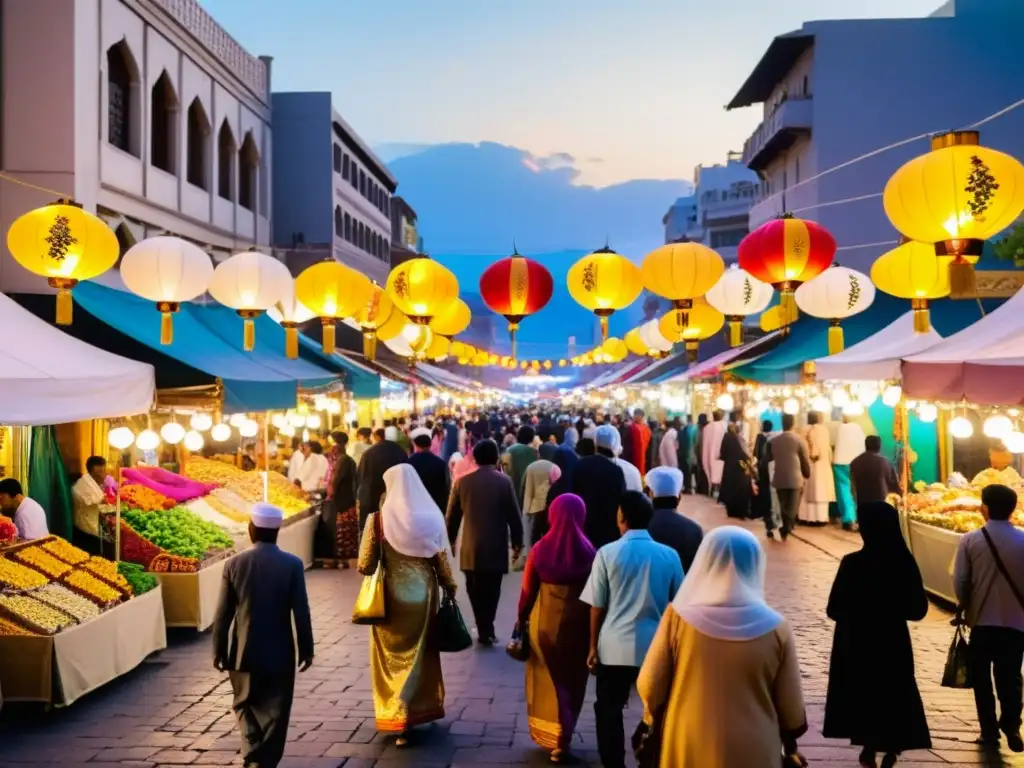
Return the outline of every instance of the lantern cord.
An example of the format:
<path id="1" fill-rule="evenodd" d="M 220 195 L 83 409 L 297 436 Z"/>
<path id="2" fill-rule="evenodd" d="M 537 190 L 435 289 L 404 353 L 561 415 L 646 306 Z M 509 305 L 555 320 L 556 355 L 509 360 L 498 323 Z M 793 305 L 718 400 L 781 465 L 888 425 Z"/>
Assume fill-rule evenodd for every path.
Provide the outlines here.
<path id="1" fill-rule="evenodd" d="M 64 193 L 45 187 L 31 183 L 5 173 L 0 172 L 0 180 L 7 181 L 27 188 L 46 193 L 56 198 L 71 199 L 74 197 Z"/>

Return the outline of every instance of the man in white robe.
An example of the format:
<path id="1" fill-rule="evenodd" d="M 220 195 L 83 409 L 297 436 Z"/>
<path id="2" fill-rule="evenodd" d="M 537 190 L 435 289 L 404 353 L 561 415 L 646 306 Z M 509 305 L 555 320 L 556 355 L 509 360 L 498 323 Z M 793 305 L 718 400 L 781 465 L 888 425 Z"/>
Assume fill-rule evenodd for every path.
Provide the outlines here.
<path id="1" fill-rule="evenodd" d="M 813 411 L 807 414 L 808 426 L 807 440 L 809 456 L 811 464 L 811 473 L 804 490 L 804 498 L 807 503 L 801 505 L 800 515 L 799 519 L 803 522 L 818 525 L 823 525 L 829 522 L 829 504 L 836 500 L 834 478 L 832 468 L 832 450 L 828 428 L 820 422 L 821 415 Z"/>
<path id="2" fill-rule="evenodd" d="M 714 495 L 721 483 L 724 463 L 720 458 L 722 442 L 726 431 L 726 423 L 724 419 L 724 411 L 717 410 L 713 413 L 712 420 L 704 430 L 702 437 L 702 451 L 701 462 L 710 484 L 709 495 Z"/>

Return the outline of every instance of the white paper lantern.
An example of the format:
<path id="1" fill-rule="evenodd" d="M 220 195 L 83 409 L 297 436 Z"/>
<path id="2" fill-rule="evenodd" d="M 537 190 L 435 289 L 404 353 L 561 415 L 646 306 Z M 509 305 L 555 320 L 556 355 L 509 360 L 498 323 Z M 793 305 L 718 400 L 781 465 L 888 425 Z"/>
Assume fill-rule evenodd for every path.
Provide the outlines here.
<path id="1" fill-rule="evenodd" d="M 276 429 L 280 430 L 288 424 L 288 421 L 286 415 L 281 413 L 274 413 L 271 418 L 271 423 Z"/>
<path id="2" fill-rule="evenodd" d="M 248 420 L 247 414 L 242 413 L 237 413 L 231 415 L 228 420 L 229 425 L 232 427 L 238 428 Z"/>
<path id="3" fill-rule="evenodd" d="M 161 427 L 160 434 L 163 440 L 170 445 L 175 445 L 183 440 L 186 432 L 185 427 L 176 422 L 168 422 Z"/>
<path id="4" fill-rule="evenodd" d="M 240 435 L 244 438 L 251 438 L 256 436 L 259 431 L 259 425 L 255 420 L 247 419 L 238 427 Z"/>
<path id="5" fill-rule="evenodd" d="M 142 451 L 151 451 L 156 449 L 160 443 L 160 437 L 154 430 L 146 429 L 139 433 L 136 439 L 135 444 L 138 449 Z"/>
<path id="6" fill-rule="evenodd" d="M 211 430 L 211 438 L 216 442 L 223 442 L 229 439 L 231 435 L 231 427 L 225 423 L 221 423 L 213 426 Z"/>
<path id="7" fill-rule="evenodd" d="M 832 321 L 828 334 L 828 350 L 830 355 L 836 354 L 844 349 L 844 339 L 840 321 L 864 311 L 872 304 L 875 296 L 875 286 L 868 275 L 845 267 L 833 265 L 811 280 L 799 286 L 795 293 L 795 300 L 800 310 L 811 316 Z"/>
<path id="8" fill-rule="evenodd" d="M 317 414 L 313 414 L 307 417 L 305 426 L 312 430 L 319 430 L 321 426 L 322 422 L 321 417 Z"/>
<path id="9" fill-rule="evenodd" d="M 783 413 L 791 415 L 795 415 L 799 412 L 800 404 L 798 400 L 792 397 L 785 400 L 783 406 Z"/>
<path id="10" fill-rule="evenodd" d="M 883 404 L 889 407 L 894 407 L 898 405 L 902 396 L 902 388 L 898 385 L 889 385 L 884 391 L 882 395 Z"/>
<path id="11" fill-rule="evenodd" d="M 243 350 L 252 351 L 255 343 L 255 318 L 289 295 L 294 296 L 294 284 L 290 271 L 284 263 L 274 257 L 255 250 L 251 250 L 236 254 L 217 265 L 209 284 L 209 293 L 220 303 L 235 310 L 244 321 L 243 336 Z"/>
<path id="12" fill-rule="evenodd" d="M 184 447 L 192 453 L 200 451 L 204 447 L 205 441 L 201 433 L 194 430 L 189 430 L 184 437 Z"/>
<path id="13" fill-rule="evenodd" d="M 758 404 L 753 404 L 753 403 L 746 406 L 744 410 L 744 416 L 747 420 L 756 418 L 759 414 L 759 408 Z"/>
<path id="14" fill-rule="evenodd" d="M 1020 454 L 1024 453 L 1024 433 L 1017 431 L 1015 431 L 1008 434 L 1002 438 L 1002 442 L 1008 451 L 1015 454 Z"/>
<path id="15" fill-rule="evenodd" d="M 342 409 L 342 404 L 339 400 L 335 399 L 329 399 L 328 402 L 327 412 L 333 415 L 341 414 Z"/>
<path id="16" fill-rule="evenodd" d="M 867 408 L 876 402 L 880 395 L 878 388 L 873 386 L 861 386 L 857 388 L 856 398 L 860 404 Z"/>
<path id="17" fill-rule="evenodd" d="M 129 427 L 122 426 L 112 429 L 108 434 L 108 442 L 110 446 L 118 450 L 123 451 L 127 450 L 135 441 L 135 435 Z"/>
<path id="18" fill-rule="evenodd" d="M 733 411 L 735 404 L 733 396 L 728 393 L 723 393 L 716 398 L 716 407 L 721 410 L 727 412 Z"/>
<path id="19" fill-rule="evenodd" d="M 833 406 L 829 399 L 821 394 L 811 399 L 811 410 L 820 413 L 827 413 L 831 411 Z"/>
<path id="20" fill-rule="evenodd" d="M 213 423 L 211 416 L 204 413 L 195 413 L 190 419 L 190 425 L 191 429 L 197 432 L 203 432 L 207 431 L 212 427 Z"/>
<path id="21" fill-rule="evenodd" d="M 831 403 L 836 408 L 843 409 L 850 401 L 850 397 L 848 392 L 845 389 L 840 388 L 833 390 L 831 397 Z"/>
<path id="22" fill-rule="evenodd" d="M 706 294 L 707 303 L 725 316 L 729 323 L 731 346 L 739 346 L 742 342 L 742 325 L 744 317 L 759 313 L 766 309 L 771 301 L 774 291 L 771 285 L 758 280 L 736 265 L 732 265 Z"/>
<path id="23" fill-rule="evenodd" d="M 210 256 L 195 245 L 178 237 L 162 236 L 146 239 L 130 248 L 123 256 L 120 269 L 122 280 L 131 292 L 156 304 L 162 315 L 160 343 L 165 345 L 173 343 L 173 314 L 178 311 L 182 302 L 190 301 L 207 291 L 214 269 Z"/>
<path id="24" fill-rule="evenodd" d="M 1012 422 L 1008 417 L 998 414 L 987 418 L 983 424 L 983 433 L 988 437 L 995 439 L 1001 439 L 1013 431 L 1014 427 Z"/>
<path id="25" fill-rule="evenodd" d="M 305 422 L 305 416 L 295 411 L 289 411 L 287 417 L 290 425 L 296 428 L 304 426 Z"/>
<path id="26" fill-rule="evenodd" d="M 287 424 L 279 429 L 279 434 L 286 437 L 290 438 L 295 436 L 296 432 L 295 428 L 290 424 Z"/>
<path id="27" fill-rule="evenodd" d="M 966 439 L 971 437 L 974 433 L 974 429 L 970 420 L 963 416 L 957 416 L 950 421 L 949 426 L 950 434 L 957 439 Z"/>
<path id="28" fill-rule="evenodd" d="M 917 415 L 919 420 L 923 423 L 932 423 L 937 419 L 938 413 L 938 407 L 932 403 L 922 402 L 917 406 Z"/>
<path id="29" fill-rule="evenodd" d="M 640 340 L 654 353 L 661 354 L 671 351 L 673 343 L 667 339 L 661 332 L 658 317 L 640 326 L 639 331 Z"/>

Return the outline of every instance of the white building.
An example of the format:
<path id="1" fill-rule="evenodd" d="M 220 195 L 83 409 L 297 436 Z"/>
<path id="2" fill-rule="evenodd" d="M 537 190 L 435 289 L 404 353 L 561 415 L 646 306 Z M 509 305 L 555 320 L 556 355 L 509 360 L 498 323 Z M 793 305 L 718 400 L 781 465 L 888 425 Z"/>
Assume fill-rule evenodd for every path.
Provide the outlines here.
<path id="1" fill-rule="evenodd" d="M 691 195 L 677 198 L 663 217 L 662 222 L 664 226 L 664 240 L 666 244 L 676 242 L 691 240 L 691 235 L 697 234 L 697 204 L 695 196 Z"/>
<path id="2" fill-rule="evenodd" d="M 219 259 L 250 246 L 270 243 L 270 61 L 251 56 L 193 0 L 5 0 L 2 4 L 2 169 L 8 175 L 73 197 L 87 209 L 98 213 L 117 233 L 123 249 L 153 234 L 170 233 L 195 241 Z M 0 225 L 4 232 L 19 215 L 53 200 L 54 195 L 7 182 L 0 183 Z M 0 290 L 36 292 L 43 283 L 5 256 L 0 262 Z"/>
<path id="3" fill-rule="evenodd" d="M 763 120 L 744 145 L 743 161 L 763 179 L 750 215 L 751 229 L 784 211 L 819 222 L 837 237 L 842 264 L 866 270 L 878 255 L 892 247 L 899 237 L 886 218 L 880 199 L 887 179 L 906 161 L 929 150 L 928 134 L 972 125 L 1022 98 L 1024 58 L 1019 52 L 1024 26 L 1024 4 L 1016 0 L 953 0 L 927 18 L 807 22 L 800 30 L 776 37 L 728 107 L 732 109 L 762 104 Z M 981 128 L 981 143 L 1024 159 L 1024 108 L 999 117 Z M 914 137 L 921 138 L 876 154 L 871 153 Z M 941 63 L 955 60 L 955 67 Z"/>

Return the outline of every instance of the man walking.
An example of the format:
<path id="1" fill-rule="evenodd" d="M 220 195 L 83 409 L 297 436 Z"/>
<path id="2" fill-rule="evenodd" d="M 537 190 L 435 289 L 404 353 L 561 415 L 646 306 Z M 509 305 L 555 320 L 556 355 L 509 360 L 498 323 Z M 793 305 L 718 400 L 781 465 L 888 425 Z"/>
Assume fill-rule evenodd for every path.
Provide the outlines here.
<path id="1" fill-rule="evenodd" d="M 794 432 L 795 421 L 793 414 L 783 414 L 782 419 L 783 432 L 770 439 L 767 458 L 768 462 L 774 461 L 774 474 L 772 482 L 779 499 L 782 522 L 780 533 L 781 538 L 784 542 L 795 526 L 799 510 L 802 491 L 805 481 L 811 476 L 811 468 L 806 441 Z M 774 538 L 773 532 L 768 531 L 769 538 Z"/>
<path id="2" fill-rule="evenodd" d="M 864 440 L 865 451 L 851 460 L 849 467 L 850 482 L 855 500 L 857 505 L 875 502 L 884 502 L 889 493 L 902 493 L 895 468 L 890 460 L 881 455 L 881 438 L 876 435 L 869 435 Z"/>
<path id="3" fill-rule="evenodd" d="M 616 520 L 620 501 L 626 490 L 626 482 L 622 468 L 616 464 L 615 450 L 620 444 L 618 431 L 612 425 L 603 425 L 595 430 L 596 454 L 582 457 L 572 476 L 572 492 L 581 497 L 586 507 L 584 533 L 596 549 L 619 538 L 619 530 Z"/>
<path id="4" fill-rule="evenodd" d="M 683 489 L 683 494 L 693 494 L 697 466 L 697 427 L 693 424 L 693 415 L 687 415 L 685 424 L 678 428 L 678 465 L 683 475 L 684 480 Z"/>
<path id="5" fill-rule="evenodd" d="M 430 428 L 421 427 L 412 431 L 410 435 L 415 452 L 408 458 L 408 463 L 412 465 L 428 493 L 440 510 L 445 510 L 448 506 L 451 485 L 450 474 L 447 462 L 432 452 L 432 434 Z"/>
<path id="6" fill-rule="evenodd" d="M 516 435 L 516 443 L 509 448 L 505 455 L 506 470 L 512 481 L 520 508 L 523 504 L 525 488 L 524 488 L 526 471 L 531 464 L 539 459 L 538 450 L 532 446 L 536 433 L 532 426 L 524 425 L 519 428 Z"/>
<path id="7" fill-rule="evenodd" d="M 399 435 L 398 429 L 392 425 L 382 431 L 382 439 L 365 451 L 359 463 L 358 472 L 359 531 L 361 537 L 368 515 L 379 511 L 380 500 L 385 490 L 383 475 L 391 467 L 405 462 L 409 457 L 397 442 Z"/>
<path id="8" fill-rule="evenodd" d="M 653 540 L 674 549 L 680 557 L 684 573 L 688 572 L 703 538 L 703 531 L 700 525 L 686 516 L 678 510 L 683 490 L 683 474 L 678 468 L 661 466 L 651 470 L 646 476 L 645 483 L 652 501 L 654 511 L 648 530 Z"/>
<path id="9" fill-rule="evenodd" d="M 967 624 L 971 627 L 969 663 L 980 729 L 978 743 L 986 747 L 998 748 L 1000 731 L 1005 734 L 1009 750 L 1024 753 L 1024 744 L 1020 732 L 1022 717 L 1022 663 L 1024 659 L 1024 531 L 1011 524 L 1010 517 L 1017 505 L 1017 495 L 1011 488 L 1001 485 L 990 485 L 982 490 L 982 513 L 986 520 L 984 527 L 964 534 L 959 541 L 954 564 L 954 586 L 959 604 L 964 610 Z M 992 685 L 993 678 L 1002 716 L 997 717 Z"/>
<path id="10" fill-rule="evenodd" d="M 603 768 L 624 768 L 623 711 L 663 613 L 683 581 L 683 570 L 679 558 L 674 550 L 653 540 L 647 530 L 653 513 L 651 502 L 641 493 L 630 491 L 623 495 L 617 521 L 622 536 L 619 540 L 599 549 L 589 578 L 579 599 L 590 605 L 590 647 L 588 665 L 596 677 L 595 713 L 599 754 Z"/>
<path id="11" fill-rule="evenodd" d="M 218 670 L 228 672 L 234 695 L 233 705 L 243 742 L 242 755 L 244 766 L 272 767 L 279 765 L 284 752 L 294 689 L 297 649 L 300 672 L 308 669 L 313 662 L 314 646 L 303 564 L 299 558 L 279 549 L 276 543 L 283 516 L 281 509 L 267 503 L 256 503 L 250 512 L 249 535 L 254 547 L 228 560 L 224 570 L 217 612 L 213 625 L 214 665 Z"/>

